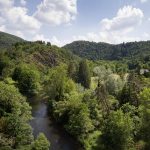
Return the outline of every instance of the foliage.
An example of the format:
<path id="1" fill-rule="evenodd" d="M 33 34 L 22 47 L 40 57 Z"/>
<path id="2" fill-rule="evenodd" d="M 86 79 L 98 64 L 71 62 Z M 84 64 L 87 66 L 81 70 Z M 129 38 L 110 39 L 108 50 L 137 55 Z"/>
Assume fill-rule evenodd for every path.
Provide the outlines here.
<path id="1" fill-rule="evenodd" d="M 9 57 L 6 56 L 2 54 L 1 56 L 0 54 L 0 75 L 3 76 L 4 74 L 4 69 L 8 68 L 10 66 L 10 62 Z M 8 72 L 7 75 L 9 74 Z"/>
<path id="2" fill-rule="evenodd" d="M 116 45 L 109 44 L 100 42 L 98 43 L 86 41 L 76 41 L 66 45 L 65 44 L 64 48 L 69 50 L 73 52 L 75 54 L 81 57 L 92 60 L 119 60 L 124 59 L 131 60 L 130 64 L 134 65 L 132 64 L 138 65 L 137 63 L 137 59 L 141 58 L 145 59 L 149 57 L 150 53 L 149 54 L 150 46 L 150 42 L 148 41 L 124 43 Z M 135 65 L 134 67 L 131 68 L 135 68 Z M 135 60 L 134 58 L 137 58 Z"/>
<path id="3" fill-rule="evenodd" d="M 27 122 L 31 119 L 31 109 L 30 107 L 23 96 L 19 93 L 18 89 L 17 89 L 12 85 L 5 84 L 4 82 L 0 82 L 0 128 L 1 142 L 0 147 L 10 146 L 11 147 L 16 147 L 20 145 L 26 145 L 30 144 L 33 140 L 31 129 Z"/>
<path id="4" fill-rule="evenodd" d="M 141 83 L 141 79 L 134 73 L 131 73 L 128 78 L 128 80 L 124 87 L 123 88 L 119 96 L 120 102 L 120 104 L 124 104 L 129 102 L 131 104 L 135 106 L 139 106 L 139 96 L 138 96 L 143 86 Z"/>
<path id="5" fill-rule="evenodd" d="M 43 41 L 28 42 L 16 37 L 0 32 L 0 47 L 2 47 L 0 54 L 0 142 L 0 149 L 5 150 L 48 150 L 50 145 L 44 134 L 40 134 L 35 141 L 33 139 L 32 130 L 29 124 L 31 117 L 31 109 L 25 98 L 21 93 L 26 96 L 32 96 L 36 94 L 41 94 L 43 98 L 48 98 L 49 112 L 53 119 L 67 131 L 75 140 L 79 141 L 84 150 L 132 150 L 136 149 L 145 150 L 150 150 L 150 138 L 149 134 L 150 118 L 150 81 L 149 77 L 150 63 L 150 42 L 138 42 L 124 43 L 117 45 L 80 41 L 74 42 L 62 48 L 57 47 Z M 88 60 L 82 59 L 83 58 L 88 58 Z"/>
<path id="6" fill-rule="evenodd" d="M 91 133 L 90 133 L 86 139 L 84 141 L 84 148 L 87 150 L 97 150 L 101 148 L 98 142 L 99 142 L 99 137 L 100 137 L 102 133 L 99 131 L 95 131 Z"/>
<path id="7" fill-rule="evenodd" d="M 62 100 L 65 95 L 65 94 L 69 94 L 71 92 L 75 89 L 75 85 L 73 81 L 72 80 L 67 78 L 67 72 L 65 68 L 65 66 L 61 65 L 62 66 L 58 66 L 54 69 L 51 69 L 51 71 L 49 77 L 49 78 L 46 84 L 47 86 L 47 92 L 49 93 L 50 99 L 56 100 L 57 101 Z"/>
<path id="8" fill-rule="evenodd" d="M 18 87 L 21 93 L 25 94 L 26 95 L 34 95 L 38 92 L 39 88 L 39 84 L 40 76 L 39 72 L 35 69 L 26 65 L 21 65 L 17 67 L 16 67 L 13 74 L 12 78 L 16 81 L 18 82 Z"/>
<path id="9" fill-rule="evenodd" d="M 88 61 L 84 60 L 80 62 L 79 67 L 78 80 L 80 84 L 81 82 L 82 86 L 84 86 L 86 88 L 90 88 L 90 83 L 91 81 L 90 74 L 87 62 Z"/>
<path id="10" fill-rule="evenodd" d="M 96 66 L 93 70 L 94 75 L 99 77 L 100 82 L 101 81 L 105 81 L 109 75 L 111 75 L 113 73 L 111 69 L 109 68 L 104 67 L 106 66 Z"/>
<path id="11" fill-rule="evenodd" d="M 23 42 L 24 40 L 18 37 L 7 33 L 1 32 L 0 33 L 0 46 L 1 50 L 3 48 L 9 48 L 14 44 L 18 42 Z"/>
<path id="12" fill-rule="evenodd" d="M 142 123 L 141 130 L 139 134 L 140 134 L 140 136 L 145 143 L 146 143 L 145 148 L 146 150 L 150 149 L 150 137 L 149 132 L 150 134 L 150 127 L 149 129 L 150 123 L 150 88 L 145 88 L 140 94 L 142 114 Z"/>
<path id="13" fill-rule="evenodd" d="M 35 150 L 49 150 L 50 145 L 49 141 L 48 141 L 43 133 L 40 133 L 37 138 L 34 142 L 33 147 L 32 149 Z"/>
<path id="14" fill-rule="evenodd" d="M 104 125 L 104 127 L 102 131 L 101 140 L 103 147 L 103 149 L 108 150 L 127 150 L 132 149 L 133 145 L 133 121 L 129 114 L 128 113 L 124 114 L 121 110 L 119 110 L 115 112 L 112 112 L 106 121 Z"/>
<path id="15" fill-rule="evenodd" d="M 76 137 L 82 142 L 82 141 L 89 132 L 89 131 L 93 130 L 93 126 L 91 121 L 89 112 L 88 107 L 84 104 L 80 103 L 82 104 L 80 104 L 76 107 L 71 110 L 70 109 L 69 115 L 69 119 L 67 125 L 65 126 L 67 130 L 68 130 L 70 134 L 74 135 Z"/>
<path id="16" fill-rule="evenodd" d="M 115 74 L 110 74 L 112 75 L 109 75 L 106 81 L 106 87 L 109 93 L 109 94 L 114 95 L 118 95 L 118 94 L 123 88 L 125 82 L 121 79 L 119 75 Z"/>

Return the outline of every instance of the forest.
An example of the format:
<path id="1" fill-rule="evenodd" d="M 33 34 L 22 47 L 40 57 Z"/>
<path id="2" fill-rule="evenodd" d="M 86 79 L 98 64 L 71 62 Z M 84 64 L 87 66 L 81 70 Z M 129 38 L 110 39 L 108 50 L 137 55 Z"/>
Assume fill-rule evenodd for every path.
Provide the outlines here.
<path id="1" fill-rule="evenodd" d="M 30 102 L 34 96 L 40 96 L 45 100 L 48 107 L 48 114 L 50 118 L 67 132 L 73 140 L 78 142 L 80 150 L 150 150 L 150 60 L 150 42 L 141 42 L 125 43 L 118 45 L 114 45 L 103 43 L 93 43 L 85 41 L 78 41 L 60 48 L 48 42 L 40 41 L 30 42 L 8 34 L 1 33 L 0 44 L 0 132 L 0 150 L 48 150 L 52 148 L 52 144 L 42 132 L 36 138 L 33 134 L 33 130 L 29 122 L 33 119 L 32 112 L 32 108 Z"/>

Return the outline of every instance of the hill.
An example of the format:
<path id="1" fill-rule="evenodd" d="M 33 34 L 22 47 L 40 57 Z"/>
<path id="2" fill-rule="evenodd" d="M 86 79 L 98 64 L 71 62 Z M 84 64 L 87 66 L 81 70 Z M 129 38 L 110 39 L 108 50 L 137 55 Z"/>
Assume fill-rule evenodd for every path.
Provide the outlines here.
<path id="1" fill-rule="evenodd" d="M 43 41 L 37 41 L 33 42 L 29 41 L 26 41 L 21 38 L 14 35 L 8 34 L 9 33 L 0 32 L 0 59 L 2 59 L 2 58 L 7 61 L 7 59 L 14 62 L 15 65 L 19 63 L 25 63 L 37 66 L 38 69 L 43 70 L 43 69 L 48 67 L 49 68 L 56 66 L 62 63 L 68 64 L 70 61 L 73 62 L 77 62 L 80 58 L 72 53 L 71 51 L 63 49 L 51 44 L 50 42 L 46 43 Z M 4 52 L 2 50 L 4 49 L 8 49 Z"/>
<path id="2" fill-rule="evenodd" d="M 7 48 L 9 48 L 14 44 L 18 42 L 20 42 L 25 41 L 23 39 L 14 35 L 13 35 L 3 32 L 0 31 L 0 49 Z"/>
<path id="3" fill-rule="evenodd" d="M 86 58 L 92 60 L 118 60 L 127 59 L 131 59 L 134 57 L 138 58 L 136 59 L 144 58 L 150 55 L 150 41 L 133 42 L 125 43 L 120 44 L 116 45 L 104 43 L 100 43 L 85 41 L 76 41 L 66 45 L 63 48 L 67 49 L 71 51 L 75 54 L 81 57 Z"/>
<path id="4" fill-rule="evenodd" d="M 24 41 L 26 42 L 18 42 L 5 52 L 5 54 L 1 53 L 2 57 L 4 54 L 5 56 L 9 57 L 10 60 L 14 60 L 15 63 L 27 63 L 32 65 L 33 64 L 39 67 L 38 68 L 38 69 L 42 69 L 56 66 L 62 63 L 68 64 L 71 61 L 78 61 L 79 59 L 80 58 L 72 53 L 72 52 L 64 50 L 65 49 L 52 45 L 44 43 L 46 42 L 38 41 L 34 42 L 30 42 Z"/>

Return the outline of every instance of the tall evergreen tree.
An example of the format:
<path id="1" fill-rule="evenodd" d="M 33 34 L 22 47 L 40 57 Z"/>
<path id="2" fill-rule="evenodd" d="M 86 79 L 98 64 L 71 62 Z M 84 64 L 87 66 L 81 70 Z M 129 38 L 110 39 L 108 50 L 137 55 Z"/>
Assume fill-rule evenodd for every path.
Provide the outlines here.
<path id="1" fill-rule="evenodd" d="M 80 83 L 86 88 L 90 88 L 90 83 L 91 81 L 89 68 L 86 60 L 82 60 L 79 65 L 79 76 L 78 74 L 79 78 L 78 79 L 79 83 Z"/>

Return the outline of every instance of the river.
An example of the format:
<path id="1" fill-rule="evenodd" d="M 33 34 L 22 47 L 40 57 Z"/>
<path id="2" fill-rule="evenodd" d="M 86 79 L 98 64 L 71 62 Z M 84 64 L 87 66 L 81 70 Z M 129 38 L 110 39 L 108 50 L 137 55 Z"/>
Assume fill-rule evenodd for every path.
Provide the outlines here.
<path id="1" fill-rule="evenodd" d="M 30 100 L 30 104 L 32 107 L 32 114 L 33 118 L 30 123 L 33 129 L 33 133 L 34 137 L 38 137 L 36 136 L 41 132 L 43 132 L 49 141 L 50 141 L 51 145 L 51 150 L 79 150 L 79 144 L 62 128 L 58 125 L 52 121 L 48 115 L 47 106 L 48 105 L 44 102 L 40 100 L 35 99 L 31 99 L 33 100 Z"/>

